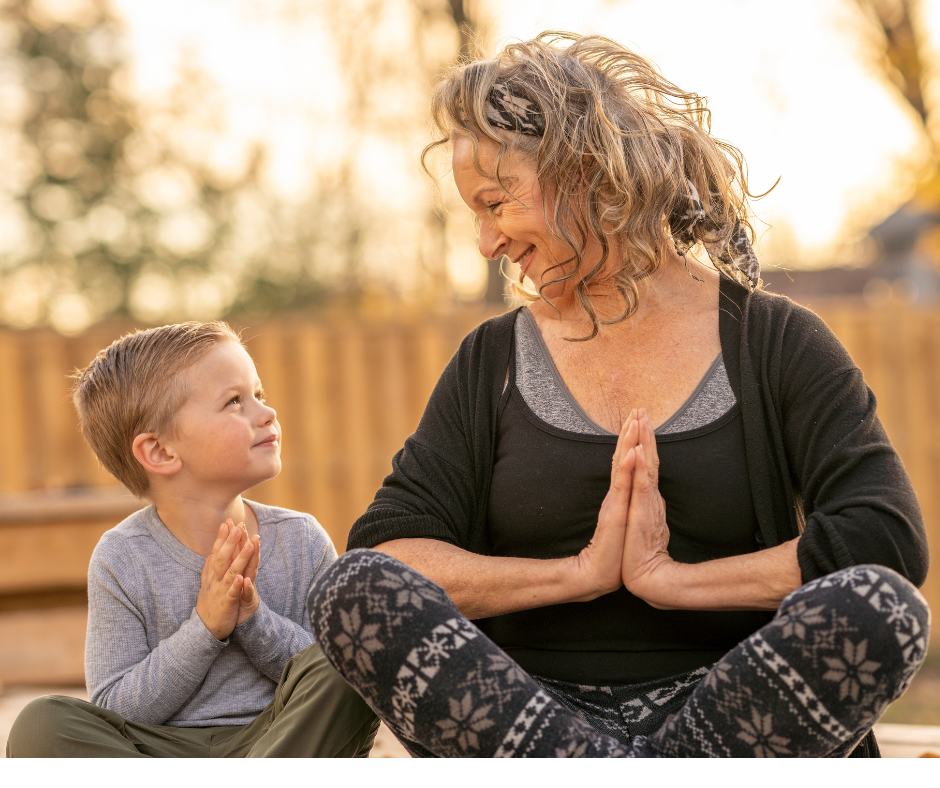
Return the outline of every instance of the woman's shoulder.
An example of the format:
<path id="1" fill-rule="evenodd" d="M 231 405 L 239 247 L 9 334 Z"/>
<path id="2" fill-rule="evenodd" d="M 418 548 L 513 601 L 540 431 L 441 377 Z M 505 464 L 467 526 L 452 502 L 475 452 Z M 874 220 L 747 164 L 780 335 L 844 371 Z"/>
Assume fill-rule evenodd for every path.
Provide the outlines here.
<path id="1" fill-rule="evenodd" d="M 463 341 L 464 345 L 476 346 L 485 343 L 489 345 L 498 344 L 499 342 L 508 343 L 511 339 L 516 318 L 523 307 L 518 307 L 496 316 L 486 319 L 467 334 Z"/>
<path id="2" fill-rule="evenodd" d="M 503 375 L 505 371 L 504 365 L 508 360 L 513 338 L 515 321 L 520 309 L 515 308 L 505 313 L 489 318 L 481 323 L 465 336 L 450 366 L 454 366 L 458 376 L 492 373 Z"/>
<path id="3" fill-rule="evenodd" d="M 838 338 L 822 318 L 810 309 L 793 301 L 785 296 L 758 289 L 747 296 L 747 319 L 745 331 L 752 351 L 764 352 L 772 347 L 775 357 L 772 362 L 792 371 L 794 362 L 801 371 L 808 374 L 815 370 L 832 374 L 838 374 L 855 368 L 855 364 Z"/>

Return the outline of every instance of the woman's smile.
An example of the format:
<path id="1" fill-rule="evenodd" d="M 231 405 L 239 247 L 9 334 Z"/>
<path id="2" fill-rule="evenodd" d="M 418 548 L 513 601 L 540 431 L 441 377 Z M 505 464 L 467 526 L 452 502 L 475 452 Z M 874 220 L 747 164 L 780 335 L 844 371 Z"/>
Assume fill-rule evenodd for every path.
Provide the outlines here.
<path id="1" fill-rule="evenodd" d="M 531 261 L 532 255 L 535 250 L 535 246 L 533 245 L 526 249 L 522 256 L 515 260 L 513 262 L 519 265 L 522 273 L 525 274 Z"/>

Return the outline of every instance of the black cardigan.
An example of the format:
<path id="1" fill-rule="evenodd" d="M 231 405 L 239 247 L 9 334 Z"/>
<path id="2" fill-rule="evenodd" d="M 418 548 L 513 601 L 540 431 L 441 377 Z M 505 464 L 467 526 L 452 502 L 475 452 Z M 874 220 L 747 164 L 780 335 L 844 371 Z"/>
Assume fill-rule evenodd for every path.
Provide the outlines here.
<path id="1" fill-rule="evenodd" d="M 742 411 L 750 486 L 764 546 L 773 546 L 800 535 L 798 558 L 804 583 L 847 566 L 870 563 L 891 567 L 918 586 L 925 581 L 928 564 L 926 535 L 913 488 L 877 417 L 875 399 L 849 355 L 819 316 L 785 298 L 758 291 L 751 293 L 723 276 L 720 289 L 720 342 L 729 380 Z M 479 554 L 487 554 L 486 521 L 497 421 L 509 394 L 503 388 L 514 345 L 514 326 L 517 310 L 484 322 L 467 336 L 439 379 L 417 429 L 393 459 L 393 469 L 365 513 L 352 525 L 347 548 L 368 547 L 396 538 L 435 538 Z"/>

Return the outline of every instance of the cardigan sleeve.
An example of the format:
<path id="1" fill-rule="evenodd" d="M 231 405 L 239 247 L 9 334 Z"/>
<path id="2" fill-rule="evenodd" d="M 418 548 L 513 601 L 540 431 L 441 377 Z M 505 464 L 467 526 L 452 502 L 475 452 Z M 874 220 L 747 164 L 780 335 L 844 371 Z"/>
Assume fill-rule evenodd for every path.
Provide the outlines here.
<path id="1" fill-rule="evenodd" d="M 805 525 L 798 547 L 798 558 L 804 582 L 849 566 L 870 563 L 892 568 L 918 586 L 926 579 L 928 556 L 925 528 L 912 485 L 876 414 L 876 400 L 850 356 L 825 323 L 809 310 L 793 305 L 780 346 L 781 401 L 784 444 L 796 489 L 801 497 Z"/>
<path id="2" fill-rule="evenodd" d="M 514 314 L 510 313 L 485 322 L 466 337 L 438 381 L 415 432 L 393 458 L 391 474 L 387 476 L 365 513 L 354 523 L 348 538 L 347 549 L 372 547 L 385 541 L 401 538 L 434 538 L 477 553 L 487 553 L 485 532 L 486 505 L 492 466 L 493 436 L 509 358 Z"/>

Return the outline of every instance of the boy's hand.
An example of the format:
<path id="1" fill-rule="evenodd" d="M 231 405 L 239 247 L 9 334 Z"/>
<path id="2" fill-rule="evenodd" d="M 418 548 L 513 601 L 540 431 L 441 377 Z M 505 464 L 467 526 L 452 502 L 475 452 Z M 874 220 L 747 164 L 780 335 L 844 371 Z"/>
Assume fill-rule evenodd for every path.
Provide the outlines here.
<path id="1" fill-rule="evenodd" d="M 255 544 L 251 541 L 243 541 L 244 531 L 227 523 L 222 524 L 212 552 L 207 559 L 202 571 L 200 592 L 197 598 L 196 612 L 210 633 L 219 640 L 223 640 L 229 636 L 237 623 L 244 580 L 243 574 L 255 550 Z"/>
<path id="2" fill-rule="evenodd" d="M 255 546 L 243 575 L 244 581 L 242 589 L 236 625 L 242 624 L 250 618 L 256 610 L 260 600 L 255 583 L 260 557 L 260 535 L 256 535 L 249 540 Z"/>

